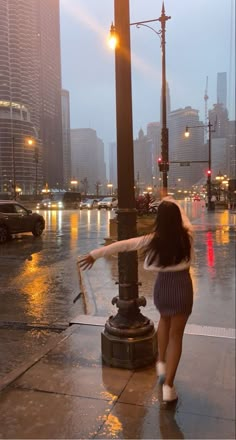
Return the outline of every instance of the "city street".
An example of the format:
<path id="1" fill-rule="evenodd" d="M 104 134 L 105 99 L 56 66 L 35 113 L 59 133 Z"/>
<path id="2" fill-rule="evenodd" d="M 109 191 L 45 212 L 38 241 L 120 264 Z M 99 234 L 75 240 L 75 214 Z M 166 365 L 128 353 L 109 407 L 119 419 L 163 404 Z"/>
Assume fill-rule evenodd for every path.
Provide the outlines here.
<path id="1" fill-rule="evenodd" d="M 85 284 L 89 286 L 88 298 L 81 295 L 74 305 L 73 300 L 80 292 L 80 288 L 76 266 L 77 256 L 103 244 L 104 238 L 109 236 L 109 219 L 115 216 L 114 211 L 41 211 L 46 220 L 46 228 L 41 238 L 35 239 L 30 233 L 15 237 L 8 243 L 0 247 L 0 280 L 1 284 L 0 301 L 0 377 L 11 371 L 33 354 L 52 337 L 63 329 L 77 316 L 85 313 L 85 306 L 89 314 L 106 317 L 115 312 L 115 308 L 111 305 L 111 299 L 118 293 L 117 284 L 117 256 L 106 259 L 99 260 L 91 271 L 82 274 Z M 193 222 L 196 234 L 196 260 L 192 270 L 195 293 L 194 311 L 189 322 L 193 324 L 217 327 L 234 328 L 235 324 L 234 316 L 235 258 L 234 240 L 236 223 L 236 216 L 227 211 L 207 212 L 203 202 L 183 202 L 183 205 Z M 153 274 L 143 270 L 143 261 L 139 260 L 140 295 L 146 296 L 147 306 L 141 311 L 155 321 L 159 318 L 152 302 Z"/>

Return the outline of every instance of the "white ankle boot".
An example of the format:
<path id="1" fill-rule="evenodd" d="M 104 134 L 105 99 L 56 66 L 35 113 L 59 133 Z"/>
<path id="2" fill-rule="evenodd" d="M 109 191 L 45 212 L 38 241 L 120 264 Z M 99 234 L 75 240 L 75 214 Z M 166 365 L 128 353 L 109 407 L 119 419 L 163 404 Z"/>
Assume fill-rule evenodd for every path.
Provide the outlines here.
<path id="1" fill-rule="evenodd" d="M 166 402 L 170 402 L 174 401 L 178 399 L 177 393 L 176 393 L 174 385 L 173 387 L 168 386 L 170 385 L 163 385 L 163 401 Z"/>

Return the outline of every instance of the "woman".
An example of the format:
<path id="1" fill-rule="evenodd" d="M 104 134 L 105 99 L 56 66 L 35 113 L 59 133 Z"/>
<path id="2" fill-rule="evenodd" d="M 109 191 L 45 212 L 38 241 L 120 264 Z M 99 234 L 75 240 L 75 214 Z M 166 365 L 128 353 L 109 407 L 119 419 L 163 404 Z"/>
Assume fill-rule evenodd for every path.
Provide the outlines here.
<path id="1" fill-rule="evenodd" d="M 174 199 L 167 197 L 160 202 L 155 222 L 153 233 L 143 236 L 120 241 L 92 251 L 79 259 L 81 269 L 91 269 L 96 259 L 116 253 L 134 251 L 143 248 L 146 256 L 144 264 L 145 269 L 158 272 L 154 287 L 154 303 L 160 314 L 157 334 L 158 340 L 158 352 L 157 373 L 159 377 L 159 382 L 163 384 L 163 401 L 169 402 L 178 399 L 174 385 L 174 381 L 182 350 L 182 342 L 185 326 L 192 311 L 193 299 L 193 290 L 191 277 L 189 271 L 193 256 L 193 243 L 192 226 L 185 214 Z"/>

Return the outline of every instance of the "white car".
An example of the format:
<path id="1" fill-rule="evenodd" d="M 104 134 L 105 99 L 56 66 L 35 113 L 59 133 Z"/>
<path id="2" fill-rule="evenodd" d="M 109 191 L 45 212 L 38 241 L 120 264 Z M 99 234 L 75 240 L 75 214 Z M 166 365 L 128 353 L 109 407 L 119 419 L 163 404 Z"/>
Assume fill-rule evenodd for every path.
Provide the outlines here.
<path id="1" fill-rule="evenodd" d="M 98 203 L 98 208 L 99 210 L 103 208 L 109 210 L 107 209 L 117 208 L 118 204 L 118 201 L 116 197 L 105 197 L 99 202 Z"/>
<path id="2" fill-rule="evenodd" d="M 98 205 L 98 201 L 95 199 L 86 199 L 81 202 L 80 203 L 80 210 L 85 209 L 92 209 L 97 207 Z"/>

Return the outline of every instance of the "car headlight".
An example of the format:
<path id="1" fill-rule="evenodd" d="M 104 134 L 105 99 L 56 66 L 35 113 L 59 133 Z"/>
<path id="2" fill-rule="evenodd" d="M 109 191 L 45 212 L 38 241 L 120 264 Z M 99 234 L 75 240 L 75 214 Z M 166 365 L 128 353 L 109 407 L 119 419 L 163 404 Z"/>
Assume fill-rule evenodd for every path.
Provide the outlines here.
<path id="1" fill-rule="evenodd" d="M 58 206 L 61 207 L 63 207 L 63 203 L 62 202 L 58 202 Z"/>

